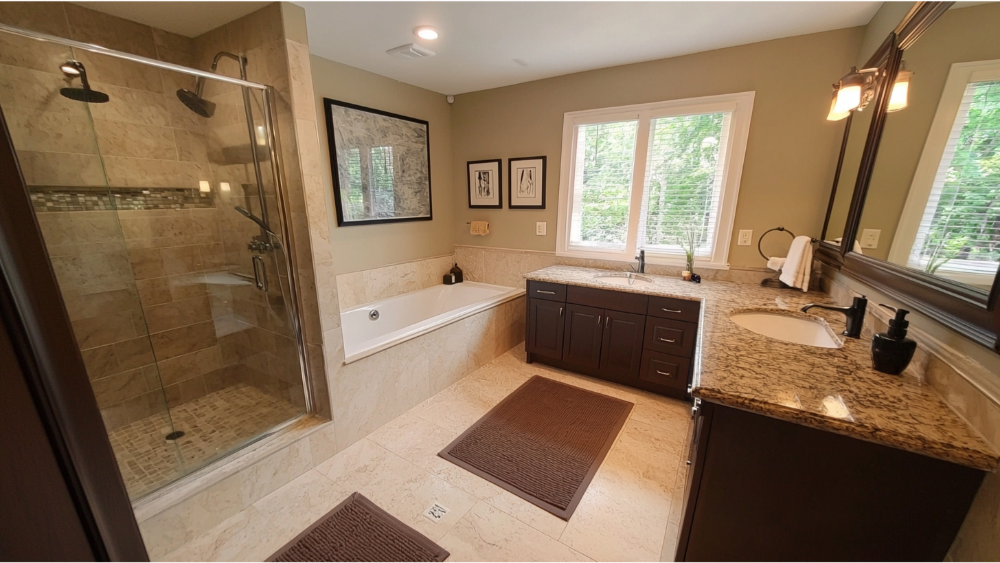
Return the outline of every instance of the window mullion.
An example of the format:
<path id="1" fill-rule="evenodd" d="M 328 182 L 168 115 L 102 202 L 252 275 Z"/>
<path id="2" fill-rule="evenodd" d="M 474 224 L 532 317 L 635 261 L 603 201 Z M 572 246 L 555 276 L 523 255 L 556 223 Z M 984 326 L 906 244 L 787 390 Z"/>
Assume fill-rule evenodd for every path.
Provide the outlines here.
<path id="1" fill-rule="evenodd" d="M 643 226 L 639 224 L 646 176 L 646 164 L 648 160 L 650 121 L 650 112 L 644 111 L 639 114 L 639 121 L 637 131 L 630 201 L 629 220 L 625 252 L 627 256 L 637 256 L 637 242 L 639 230 Z"/>

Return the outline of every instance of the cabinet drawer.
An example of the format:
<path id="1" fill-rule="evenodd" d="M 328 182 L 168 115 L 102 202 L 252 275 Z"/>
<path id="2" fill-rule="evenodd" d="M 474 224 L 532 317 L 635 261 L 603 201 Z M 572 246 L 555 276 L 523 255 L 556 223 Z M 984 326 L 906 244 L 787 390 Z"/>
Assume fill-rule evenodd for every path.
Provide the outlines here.
<path id="1" fill-rule="evenodd" d="M 678 320 L 695 323 L 699 321 L 700 302 L 696 301 L 664 297 L 653 296 L 649 298 L 647 315 L 663 318 Z"/>
<path id="2" fill-rule="evenodd" d="M 647 317 L 645 330 L 644 349 L 689 358 L 693 356 L 697 335 L 697 324 L 654 317 Z"/>
<path id="3" fill-rule="evenodd" d="M 571 285 L 567 291 L 567 302 L 610 310 L 636 314 L 645 314 L 649 298 L 645 295 L 616 291 L 598 289 Z"/>
<path id="4" fill-rule="evenodd" d="M 644 349 L 639 377 L 640 387 L 654 392 L 671 392 L 667 394 L 676 396 L 678 392 L 682 398 L 686 393 L 690 371 L 690 359 L 656 352 Z"/>
<path id="5" fill-rule="evenodd" d="M 552 301 L 566 302 L 567 286 L 563 284 L 559 284 L 544 282 L 528 280 L 527 297 Z"/>

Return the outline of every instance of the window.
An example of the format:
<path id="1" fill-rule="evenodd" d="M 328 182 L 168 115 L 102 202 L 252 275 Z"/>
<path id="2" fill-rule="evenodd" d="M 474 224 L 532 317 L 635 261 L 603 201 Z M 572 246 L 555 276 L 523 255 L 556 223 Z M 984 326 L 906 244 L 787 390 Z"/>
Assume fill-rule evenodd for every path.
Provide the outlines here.
<path id="1" fill-rule="evenodd" d="M 948 79 L 900 224 L 898 242 L 894 242 L 889 259 L 904 258 L 907 266 L 972 285 L 990 285 L 996 273 L 1000 254 L 1000 160 L 1000 64 L 980 63 L 953 65 Z"/>
<path id="2" fill-rule="evenodd" d="M 645 249 L 649 263 L 684 264 L 684 251 L 681 241 L 693 236 L 699 267 L 727 268 L 728 249 L 754 96 L 753 92 L 565 114 L 557 248 L 558 255 L 631 261 L 639 249 Z"/>

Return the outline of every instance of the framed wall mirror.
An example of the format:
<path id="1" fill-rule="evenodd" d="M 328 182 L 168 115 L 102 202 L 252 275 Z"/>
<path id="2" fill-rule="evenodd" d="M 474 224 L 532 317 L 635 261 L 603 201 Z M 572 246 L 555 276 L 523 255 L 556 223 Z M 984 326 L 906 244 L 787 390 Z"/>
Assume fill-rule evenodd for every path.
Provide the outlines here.
<path id="1" fill-rule="evenodd" d="M 429 126 L 427 121 L 324 98 L 337 219 L 339 226 L 348 226 L 432 219 L 430 171 Z"/>
<path id="2" fill-rule="evenodd" d="M 984 345 L 997 349 L 996 289 L 1000 259 L 1000 45 L 996 30 L 1000 28 L 1000 4 L 956 5 L 929 2 L 917 3 L 895 30 L 897 46 L 887 61 L 875 109 L 870 115 L 867 143 L 861 154 L 860 171 L 848 205 L 845 201 L 843 179 L 831 203 L 828 239 L 835 237 L 838 221 L 843 223 L 844 247 L 826 248 L 826 263 L 840 262 L 842 272 L 881 289 L 921 312 Z M 850 133 L 855 134 L 863 112 L 855 113 Z M 845 156 L 842 175 L 848 171 L 849 159 Z M 846 154 L 851 155 L 851 141 L 849 137 Z M 837 252 L 841 260 L 829 260 Z"/>

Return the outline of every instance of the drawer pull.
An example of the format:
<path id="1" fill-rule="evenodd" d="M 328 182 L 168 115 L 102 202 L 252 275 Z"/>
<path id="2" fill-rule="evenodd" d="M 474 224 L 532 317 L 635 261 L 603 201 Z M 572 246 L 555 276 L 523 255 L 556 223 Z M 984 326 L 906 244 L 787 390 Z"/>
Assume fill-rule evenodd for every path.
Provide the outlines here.
<path id="1" fill-rule="evenodd" d="M 539 293 L 551 295 L 555 295 L 555 292 L 553 291 L 541 290 L 536 290 L 536 293 Z"/>
<path id="2" fill-rule="evenodd" d="M 678 314 L 683 312 L 680 310 L 674 310 L 665 308 L 661 308 L 662 311 L 669 313 L 674 313 Z"/>
<path id="3" fill-rule="evenodd" d="M 559 316 L 562 316 L 563 312 L 563 307 L 560 307 L 559 312 Z"/>
<path id="4" fill-rule="evenodd" d="M 665 376 L 671 376 L 673 375 L 669 372 L 664 372 L 659 370 L 655 370 L 657 374 Z"/>
<path id="5" fill-rule="evenodd" d="M 659 336 L 658 340 L 668 343 L 675 343 L 676 341 L 677 340 L 672 340 L 660 337 Z"/>
<path id="6" fill-rule="evenodd" d="M 600 327 L 601 325 L 602 320 L 602 316 L 598 316 L 597 321 L 597 326 Z"/>

